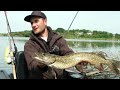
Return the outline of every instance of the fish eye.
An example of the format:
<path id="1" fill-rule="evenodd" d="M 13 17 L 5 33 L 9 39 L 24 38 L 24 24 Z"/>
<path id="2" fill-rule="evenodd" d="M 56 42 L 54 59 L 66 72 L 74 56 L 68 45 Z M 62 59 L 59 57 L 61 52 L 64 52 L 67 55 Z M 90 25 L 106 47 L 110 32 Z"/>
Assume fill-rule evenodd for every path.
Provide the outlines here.
<path id="1" fill-rule="evenodd" d="M 45 53 L 42 53 L 43 56 L 45 56 Z"/>

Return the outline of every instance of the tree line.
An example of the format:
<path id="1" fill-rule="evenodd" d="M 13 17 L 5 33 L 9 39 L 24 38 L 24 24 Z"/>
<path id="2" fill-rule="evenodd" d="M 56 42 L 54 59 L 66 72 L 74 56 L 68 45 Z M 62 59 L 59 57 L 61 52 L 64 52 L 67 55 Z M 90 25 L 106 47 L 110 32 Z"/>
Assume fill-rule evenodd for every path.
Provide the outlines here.
<path id="1" fill-rule="evenodd" d="M 92 30 L 80 29 L 82 30 L 78 29 L 66 30 L 62 28 L 56 28 L 58 29 L 54 30 L 56 32 L 64 37 L 64 38 L 69 39 L 82 39 L 80 38 L 84 39 L 82 38 L 87 39 L 109 39 L 120 40 L 120 34 L 116 33 L 116 34 L 109 33 L 111 32 L 101 31 L 96 30 L 90 31 Z M 26 31 L 13 32 L 11 33 L 13 37 L 14 36 L 25 37 L 29 37 L 31 34 L 31 30 L 24 30 Z M 1 34 L 0 32 L 0 36 L 7 36 L 8 34 L 7 33 L 3 33 Z"/>

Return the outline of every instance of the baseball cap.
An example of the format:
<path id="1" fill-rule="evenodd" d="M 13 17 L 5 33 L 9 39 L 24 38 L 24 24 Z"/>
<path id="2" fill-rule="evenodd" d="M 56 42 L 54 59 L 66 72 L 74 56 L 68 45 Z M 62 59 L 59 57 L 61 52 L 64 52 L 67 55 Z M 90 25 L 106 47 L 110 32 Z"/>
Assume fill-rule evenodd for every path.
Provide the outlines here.
<path id="1" fill-rule="evenodd" d="M 30 22 L 30 19 L 33 17 L 40 17 L 46 19 L 46 16 L 43 12 L 39 11 L 33 11 L 31 14 L 31 15 L 26 16 L 24 19 L 25 21 Z"/>

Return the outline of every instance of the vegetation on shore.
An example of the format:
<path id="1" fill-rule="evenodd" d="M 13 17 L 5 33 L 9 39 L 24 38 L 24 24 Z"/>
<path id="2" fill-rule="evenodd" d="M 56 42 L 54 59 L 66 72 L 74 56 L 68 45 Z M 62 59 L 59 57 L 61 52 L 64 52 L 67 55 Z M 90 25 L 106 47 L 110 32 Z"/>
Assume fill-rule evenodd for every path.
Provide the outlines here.
<path id="1" fill-rule="evenodd" d="M 81 30 L 77 29 L 69 30 L 69 31 L 62 28 L 58 28 L 55 30 L 53 30 L 63 36 L 64 38 L 69 39 L 100 39 L 104 40 L 102 39 L 106 40 L 110 39 L 108 40 L 120 40 L 120 34 L 116 34 L 118 33 L 114 34 L 104 31 L 100 31 L 94 30 L 93 31 L 84 29 Z M 13 35 L 11 36 L 16 36 L 19 37 L 17 36 L 22 37 L 29 37 L 31 34 L 31 30 L 24 30 L 26 31 L 14 32 L 10 33 Z M 0 36 L 6 36 L 9 34 L 5 33 L 0 33 Z"/>

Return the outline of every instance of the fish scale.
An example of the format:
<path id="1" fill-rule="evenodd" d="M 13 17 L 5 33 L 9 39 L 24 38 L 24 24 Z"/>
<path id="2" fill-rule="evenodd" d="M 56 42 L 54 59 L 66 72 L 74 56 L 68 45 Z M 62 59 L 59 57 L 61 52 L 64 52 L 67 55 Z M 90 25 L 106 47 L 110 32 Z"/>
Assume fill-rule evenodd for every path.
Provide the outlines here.
<path id="1" fill-rule="evenodd" d="M 112 71 L 117 74 L 119 74 L 119 70 L 117 68 L 110 60 L 106 60 L 105 58 L 99 56 L 99 55 L 92 53 L 83 52 L 79 52 L 63 56 L 56 55 L 54 54 L 44 53 L 44 54 L 40 52 L 37 52 L 35 57 L 34 58 L 47 65 L 51 67 L 54 67 L 60 69 L 65 69 L 76 66 L 78 64 L 82 62 L 86 62 L 91 63 L 89 64 L 96 66 L 94 67 L 98 69 L 101 64 L 105 64 L 108 65 L 108 66 L 111 70 Z"/>

